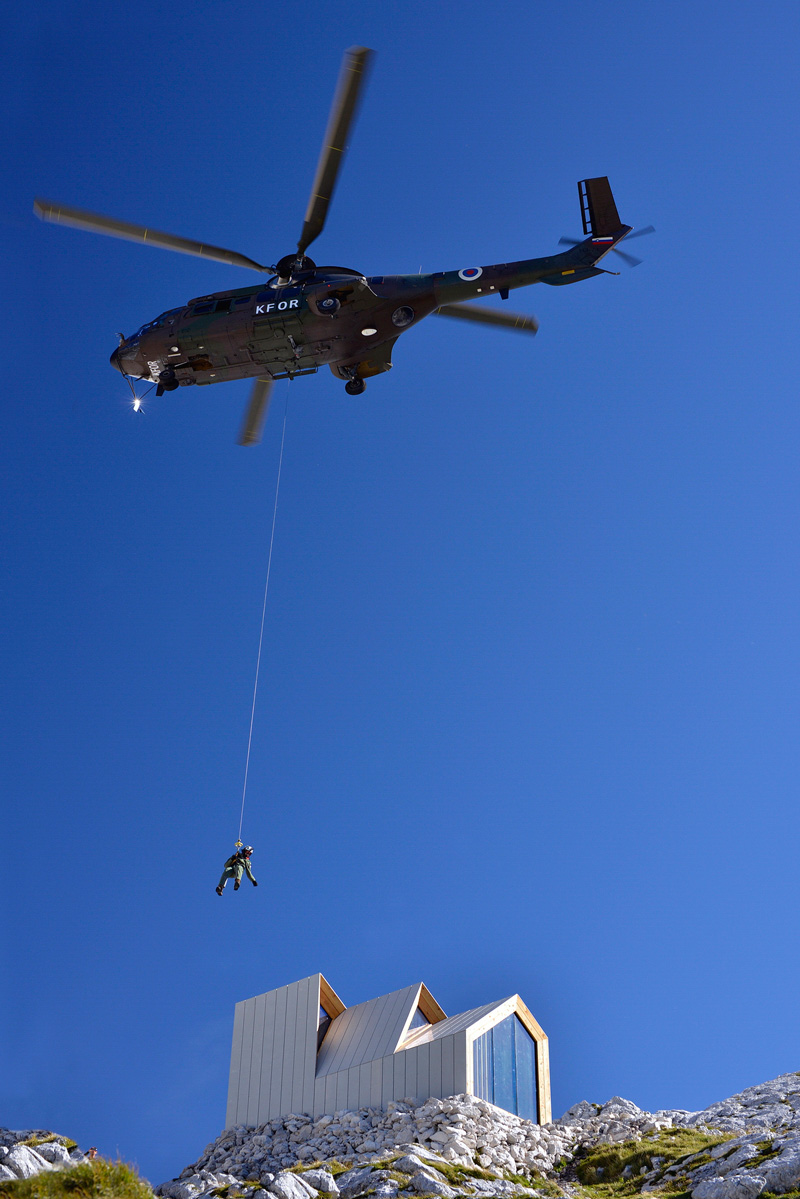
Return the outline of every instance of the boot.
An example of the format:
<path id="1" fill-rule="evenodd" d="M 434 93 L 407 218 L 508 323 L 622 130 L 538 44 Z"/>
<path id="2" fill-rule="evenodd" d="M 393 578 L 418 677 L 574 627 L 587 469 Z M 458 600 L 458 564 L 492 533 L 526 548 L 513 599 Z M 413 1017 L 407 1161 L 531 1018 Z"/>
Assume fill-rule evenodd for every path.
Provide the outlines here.
<path id="1" fill-rule="evenodd" d="M 221 884 L 216 887 L 216 893 L 220 896 L 222 896 L 223 892 L 223 888 Z"/>
<path id="2" fill-rule="evenodd" d="M 236 880 L 234 884 L 234 891 L 238 891 L 240 887 L 240 881 Z"/>

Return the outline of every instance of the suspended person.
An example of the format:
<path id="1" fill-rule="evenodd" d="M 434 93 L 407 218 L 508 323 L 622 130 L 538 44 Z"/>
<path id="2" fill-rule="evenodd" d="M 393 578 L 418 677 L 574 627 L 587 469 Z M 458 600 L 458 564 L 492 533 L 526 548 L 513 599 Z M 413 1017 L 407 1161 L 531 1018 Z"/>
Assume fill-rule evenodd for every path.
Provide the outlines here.
<path id="1" fill-rule="evenodd" d="M 216 889 L 217 895 L 222 896 L 228 878 L 234 878 L 234 891 L 239 889 L 244 871 L 254 886 L 258 885 L 251 871 L 250 858 L 253 852 L 253 846 L 243 846 L 226 861 L 220 881 Z"/>

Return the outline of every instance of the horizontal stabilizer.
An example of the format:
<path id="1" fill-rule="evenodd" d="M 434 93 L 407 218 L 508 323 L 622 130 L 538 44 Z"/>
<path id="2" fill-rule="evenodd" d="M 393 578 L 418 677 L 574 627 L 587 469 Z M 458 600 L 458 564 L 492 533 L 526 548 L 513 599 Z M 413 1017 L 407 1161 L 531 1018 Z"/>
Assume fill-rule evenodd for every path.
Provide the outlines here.
<path id="1" fill-rule="evenodd" d="M 602 237 L 613 235 L 621 229 L 621 223 L 607 176 L 580 181 L 578 185 L 584 234 L 587 236 Z"/>

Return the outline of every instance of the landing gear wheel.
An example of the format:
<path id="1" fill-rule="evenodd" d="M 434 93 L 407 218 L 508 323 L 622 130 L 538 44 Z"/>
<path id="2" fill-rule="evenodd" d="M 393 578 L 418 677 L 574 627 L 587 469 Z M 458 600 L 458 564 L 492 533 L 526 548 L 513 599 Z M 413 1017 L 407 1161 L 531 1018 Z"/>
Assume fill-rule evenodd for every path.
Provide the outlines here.
<path id="1" fill-rule="evenodd" d="M 353 396 L 362 394 L 366 389 L 366 382 L 360 378 L 356 378 L 348 381 L 345 385 L 345 389 L 348 394 Z"/>
<path id="2" fill-rule="evenodd" d="M 171 392 L 178 388 L 179 384 L 179 381 L 171 371 L 165 371 L 160 374 L 158 382 L 160 387 L 165 391 Z"/>

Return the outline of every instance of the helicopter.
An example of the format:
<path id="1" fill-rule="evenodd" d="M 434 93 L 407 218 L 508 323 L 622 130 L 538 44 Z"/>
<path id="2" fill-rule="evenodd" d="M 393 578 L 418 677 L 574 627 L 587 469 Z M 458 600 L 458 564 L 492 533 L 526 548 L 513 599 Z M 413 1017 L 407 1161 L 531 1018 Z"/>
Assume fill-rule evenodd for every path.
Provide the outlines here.
<path id="1" fill-rule="evenodd" d="M 553 256 L 484 266 L 472 265 L 431 274 L 366 276 L 351 268 L 316 265 L 305 250 L 322 233 L 373 52 L 365 47 L 351 47 L 345 54 L 297 249 L 269 267 L 237 252 L 36 198 L 33 210 L 41 219 L 251 269 L 271 276 L 261 285 L 202 295 L 165 312 L 120 341 L 109 361 L 129 381 L 138 410 L 132 379 L 156 384 L 156 396 L 190 385 L 207 385 L 245 378 L 255 379 L 238 442 L 245 446 L 259 442 L 274 380 L 313 374 L 327 364 L 350 396 L 364 393 L 367 379 L 392 369 L 392 351 L 399 336 L 432 314 L 535 334 L 539 326 L 535 317 L 463 302 L 496 294 L 506 301 L 510 290 L 540 282 L 552 285 L 572 284 L 610 271 L 596 265 L 613 249 L 633 265 L 639 262 L 616 248 L 634 227 L 621 223 L 607 177 L 584 179 L 578 185 L 584 239 L 562 239 L 570 248 Z"/>

